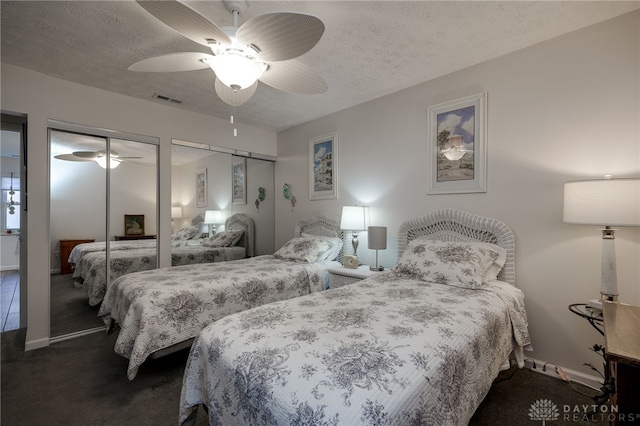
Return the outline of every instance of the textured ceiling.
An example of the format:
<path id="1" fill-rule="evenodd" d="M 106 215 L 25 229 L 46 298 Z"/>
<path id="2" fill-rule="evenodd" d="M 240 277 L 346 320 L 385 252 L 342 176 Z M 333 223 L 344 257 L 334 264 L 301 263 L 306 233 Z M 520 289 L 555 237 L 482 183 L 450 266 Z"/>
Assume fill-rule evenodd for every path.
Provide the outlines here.
<path id="1" fill-rule="evenodd" d="M 514 51 L 640 8 L 640 2 L 594 1 L 487 1 L 381 1 L 249 1 L 247 10 L 239 18 L 240 24 L 257 15 L 277 11 L 296 11 L 316 15 L 325 23 L 326 29 L 320 42 L 298 60 L 316 69 L 326 79 L 329 89 L 322 95 L 299 95 L 284 93 L 261 83 L 255 95 L 234 113 L 239 121 L 264 129 L 279 131 Z M 127 67 L 133 63 L 152 56 L 183 51 L 207 52 L 207 48 L 187 39 L 158 21 L 133 1 L 11 1 L 1 0 L 1 50 L 2 62 L 38 71 L 62 79 L 156 102 L 166 103 L 151 96 L 155 93 L 183 101 L 180 105 L 168 105 L 226 119 L 234 109 L 219 100 L 214 91 L 213 71 L 205 70 L 174 73 L 143 73 L 128 71 Z M 191 6 L 220 26 L 232 24 L 232 18 L 220 1 L 185 1 Z"/>

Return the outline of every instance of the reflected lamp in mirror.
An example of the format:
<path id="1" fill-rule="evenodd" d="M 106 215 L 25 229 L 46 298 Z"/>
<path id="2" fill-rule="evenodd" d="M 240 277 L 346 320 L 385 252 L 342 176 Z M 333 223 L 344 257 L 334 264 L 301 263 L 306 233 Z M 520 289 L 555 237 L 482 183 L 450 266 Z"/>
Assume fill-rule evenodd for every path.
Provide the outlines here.
<path id="1" fill-rule="evenodd" d="M 576 181 L 564 183 L 564 201 L 563 220 L 567 223 L 602 226 L 602 239 L 603 243 L 602 251 L 600 300 L 618 301 L 617 279 L 614 242 L 615 238 L 615 226 L 640 226 L 640 179 L 614 179 Z M 601 302 L 591 301 L 589 305 L 595 307 L 601 306 Z"/>
<path id="2" fill-rule="evenodd" d="M 181 219 L 182 217 L 182 207 L 176 206 L 178 207 L 172 207 L 171 210 L 171 214 L 172 228 L 174 228 L 173 223 L 175 218 L 176 219 Z M 174 231 L 175 231 L 175 229 L 171 229 Z"/>
<path id="3" fill-rule="evenodd" d="M 179 207 L 172 207 L 171 210 L 171 218 L 173 219 L 177 219 L 182 218 L 182 208 L 178 206 Z"/>
<path id="4" fill-rule="evenodd" d="M 359 232 L 367 230 L 369 219 L 369 208 L 365 206 L 343 206 L 340 225 L 341 229 L 348 231 L 352 231 L 352 239 L 353 255 L 357 257 L 358 239 Z"/>
<path id="5" fill-rule="evenodd" d="M 381 226 L 368 226 L 368 248 L 376 251 L 376 262 L 375 266 L 370 266 L 370 271 L 383 271 L 385 267 L 379 266 L 378 257 L 378 251 L 387 249 L 387 227 Z"/>
<path id="6" fill-rule="evenodd" d="M 209 237 L 216 233 L 216 225 L 222 223 L 222 212 L 218 210 L 205 210 L 204 224 L 209 226 Z"/>

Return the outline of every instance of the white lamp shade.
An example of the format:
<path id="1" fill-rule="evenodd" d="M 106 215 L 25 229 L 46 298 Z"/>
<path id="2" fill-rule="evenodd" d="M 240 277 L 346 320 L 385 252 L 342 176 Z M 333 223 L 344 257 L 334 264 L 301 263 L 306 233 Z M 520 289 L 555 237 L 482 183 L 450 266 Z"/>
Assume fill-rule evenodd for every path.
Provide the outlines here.
<path id="1" fill-rule="evenodd" d="M 172 207 L 171 210 L 171 217 L 174 218 L 182 218 L 182 208 L 180 207 Z"/>
<path id="2" fill-rule="evenodd" d="M 340 228 L 344 230 L 359 231 L 363 231 L 367 229 L 369 218 L 369 211 L 368 207 L 362 206 L 343 206 L 342 211 Z"/>
<path id="3" fill-rule="evenodd" d="M 568 223 L 608 226 L 640 226 L 640 179 L 604 179 L 602 180 L 591 180 L 568 182 L 564 184 L 564 205 L 563 220 Z"/>
<path id="4" fill-rule="evenodd" d="M 207 224 L 215 224 L 222 223 L 222 212 L 217 210 L 206 210 L 205 212 L 204 223 Z"/>
<path id="5" fill-rule="evenodd" d="M 387 227 L 381 226 L 368 226 L 368 248 L 375 250 L 385 250 L 387 247 Z"/>

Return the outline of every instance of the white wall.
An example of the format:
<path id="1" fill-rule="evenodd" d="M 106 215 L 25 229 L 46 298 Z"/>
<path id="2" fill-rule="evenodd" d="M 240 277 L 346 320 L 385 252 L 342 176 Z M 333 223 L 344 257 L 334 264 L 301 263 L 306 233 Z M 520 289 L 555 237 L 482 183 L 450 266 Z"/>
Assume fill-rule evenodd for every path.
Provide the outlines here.
<path id="1" fill-rule="evenodd" d="M 2 98 L 1 105 L 3 112 L 15 112 L 28 114 L 28 157 L 29 179 L 28 248 L 28 324 L 26 342 L 27 350 L 48 345 L 49 337 L 49 261 L 43 261 L 49 258 L 49 208 L 47 119 L 52 119 L 149 136 L 159 137 L 160 141 L 159 165 L 160 171 L 160 211 L 159 226 L 160 266 L 170 266 L 170 245 L 169 238 L 171 231 L 170 211 L 171 203 L 171 138 L 276 156 L 276 133 L 238 124 L 238 137 L 234 138 L 227 121 L 174 108 L 151 101 L 146 101 L 69 82 L 26 69 L 3 63 L 1 73 Z M 211 96 L 216 96 L 212 90 Z"/>
<path id="2" fill-rule="evenodd" d="M 232 215 L 231 206 L 231 155 L 227 153 L 212 153 L 208 156 L 179 166 L 173 166 L 174 174 L 172 181 L 172 205 L 182 207 L 182 219 L 174 219 L 174 227 L 177 231 L 183 227 L 191 224 L 191 220 L 199 214 L 204 218 L 205 210 L 222 210 L 224 219 Z M 207 168 L 207 207 L 197 207 L 196 200 L 196 170 Z"/>
<path id="3" fill-rule="evenodd" d="M 401 221 L 443 208 L 456 208 L 505 221 L 516 234 L 517 286 L 524 290 L 534 351 L 526 355 L 590 374 L 582 362 L 603 363 L 587 348 L 603 340 L 589 324 L 568 311 L 567 305 L 598 297 L 599 290 L 601 247 L 600 231 L 594 227 L 565 224 L 562 220 L 563 183 L 569 180 L 602 177 L 606 172 L 621 178 L 640 175 L 639 95 L 640 57 L 640 11 L 608 21 L 349 109 L 279 133 L 278 138 L 278 161 L 276 165 L 276 188 L 289 182 L 298 201 L 295 208 L 279 194 L 276 205 L 276 247 L 291 239 L 295 220 L 320 210 L 339 214 L 343 205 L 370 205 L 372 224 L 388 226 L 389 236 L 388 250 L 380 252 L 382 265 L 394 265 L 397 231 Z M 427 195 L 427 106 L 482 92 L 488 93 L 488 189 L 485 194 Z M 335 131 L 339 133 L 339 200 L 313 201 L 308 200 L 308 139 Z M 623 302 L 640 306 L 640 232 L 637 227 L 618 230 L 616 239 L 619 291 Z M 364 263 L 371 264 L 376 260 L 362 233 L 358 252 Z"/>

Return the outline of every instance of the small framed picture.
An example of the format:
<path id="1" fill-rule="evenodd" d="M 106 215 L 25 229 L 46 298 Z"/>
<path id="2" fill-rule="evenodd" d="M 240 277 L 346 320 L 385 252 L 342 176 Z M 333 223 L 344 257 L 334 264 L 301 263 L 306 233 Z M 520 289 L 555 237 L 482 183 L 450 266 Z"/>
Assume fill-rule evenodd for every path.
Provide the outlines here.
<path id="1" fill-rule="evenodd" d="M 486 112 L 487 96 L 485 92 L 475 95 L 432 106 L 428 108 L 427 164 L 428 194 L 444 194 L 486 192 L 486 134 L 487 130 L 486 121 Z"/>
<path id="2" fill-rule="evenodd" d="M 134 215 L 124 214 L 124 220 L 125 236 L 141 236 L 145 235 L 145 215 Z"/>
<path id="3" fill-rule="evenodd" d="M 196 207 L 207 207 L 208 202 L 207 197 L 208 192 L 207 185 L 207 169 L 203 168 L 196 171 Z"/>
<path id="4" fill-rule="evenodd" d="M 246 159 L 244 158 L 233 160 L 232 165 L 232 204 L 246 204 Z"/>
<path id="5" fill-rule="evenodd" d="M 334 199 L 338 199 L 338 134 L 336 132 L 310 139 L 309 144 L 309 199 L 313 200 Z"/>

